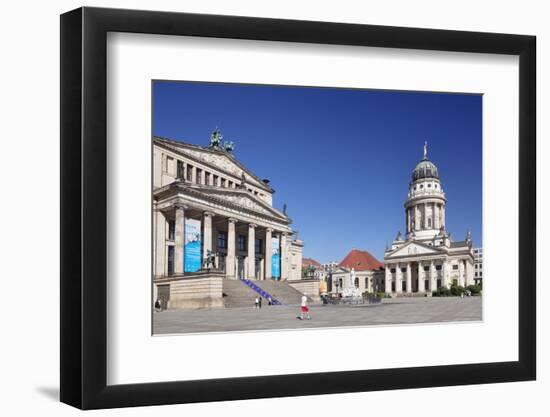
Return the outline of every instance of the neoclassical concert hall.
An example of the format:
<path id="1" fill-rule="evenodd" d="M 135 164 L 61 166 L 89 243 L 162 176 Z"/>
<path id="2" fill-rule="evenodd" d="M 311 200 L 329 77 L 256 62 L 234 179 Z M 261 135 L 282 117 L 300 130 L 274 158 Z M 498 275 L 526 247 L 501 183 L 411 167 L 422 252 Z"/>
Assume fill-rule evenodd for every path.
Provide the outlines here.
<path id="1" fill-rule="evenodd" d="M 207 146 L 200 146 L 158 137 L 153 137 L 153 265 L 155 289 L 169 291 L 169 283 L 188 275 L 197 274 L 206 267 L 222 272 L 226 279 L 273 280 L 297 280 L 301 278 L 302 251 L 303 242 L 297 238 L 291 226 L 292 221 L 286 213 L 286 206 L 281 212 L 272 206 L 274 190 L 267 179 L 261 179 L 239 162 L 233 154 L 233 142 L 222 142 L 220 130 L 214 130 Z M 206 266 L 208 258 L 212 263 Z"/>

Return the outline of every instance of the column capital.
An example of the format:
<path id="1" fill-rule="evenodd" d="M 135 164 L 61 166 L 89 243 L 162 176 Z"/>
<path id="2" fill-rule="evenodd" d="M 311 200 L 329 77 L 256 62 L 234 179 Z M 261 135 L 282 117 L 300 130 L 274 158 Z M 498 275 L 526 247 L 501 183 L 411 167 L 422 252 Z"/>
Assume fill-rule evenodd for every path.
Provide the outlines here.
<path id="1" fill-rule="evenodd" d="M 271 233 L 275 230 L 272 228 L 268 227 L 264 230 L 266 230 L 266 232 L 269 232 Z"/>
<path id="2" fill-rule="evenodd" d="M 187 210 L 189 207 L 186 205 L 182 203 L 177 203 L 173 205 L 175 206 L 174 207 L 177 211 L 178 209 L 183 210 Z"/>
<path id="3" fill-rule="evenodd" d="M 249 228 L 257 228 L 258 226 L 258 225 L 254 223 L 250 223 L 248 224 Z"/>
<path id="4" fill-rule="evenodd" d="M 234 223 L 232 224 L 238 223 L 238 220 L 235 218 L 230 217 L 227 219 L 229 223 Z"/>
<path id="5" fill-rule="evenodd" d="M 210 211 L 204 211 L 203 214 L 205 216 L 212 217 L 216 216 L 214 215 L 216 214 Z"/>

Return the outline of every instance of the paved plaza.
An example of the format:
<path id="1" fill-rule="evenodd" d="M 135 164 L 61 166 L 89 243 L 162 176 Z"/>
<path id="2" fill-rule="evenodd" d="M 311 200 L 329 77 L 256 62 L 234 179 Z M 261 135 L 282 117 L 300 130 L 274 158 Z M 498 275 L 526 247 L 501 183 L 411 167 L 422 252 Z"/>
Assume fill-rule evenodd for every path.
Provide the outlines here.
<path id="1" fill-rule="evenodd" d="M 227 308 L 195 310 L 169 310 L 153 314 L 154 334 L 170 334 L 285 329 L 379 325 L 447 322 L 458 321 L 482 321 L 482 297 L 460 297 L 435 298 L 409 298 L 383 299 L 380 304 L 362 305 L 316 305 L 310 306 L 312 320 L 298 320 L 299 306 L 295 305 L 281 306 L 264 306 L 259 310 L 252 307 L 240 308 Z"/>

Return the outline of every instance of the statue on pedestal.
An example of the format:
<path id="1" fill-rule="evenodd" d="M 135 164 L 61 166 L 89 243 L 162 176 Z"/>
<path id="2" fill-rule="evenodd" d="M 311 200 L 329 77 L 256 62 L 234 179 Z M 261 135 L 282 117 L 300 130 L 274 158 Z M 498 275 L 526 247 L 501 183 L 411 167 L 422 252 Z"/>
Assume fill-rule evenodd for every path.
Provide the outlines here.
<path id="1" fill-rule="evenodd" d="M 216 268 L 215 263 L 216 254 L 210 250 L 207 250 L 207 252 L 204 261 L 204 266 L 203 264 L 204 269 Z"/>
<path id="2" fill-rule="evenodd" d="M 360 289 L 355 287 L 356 274 L 354 268 L 352 268 L 349 275 L 349 281 L 345 284 L 344 288 L 343 293 L 342 293 L 344 297 L 360 297 L 361 293 Z"/>

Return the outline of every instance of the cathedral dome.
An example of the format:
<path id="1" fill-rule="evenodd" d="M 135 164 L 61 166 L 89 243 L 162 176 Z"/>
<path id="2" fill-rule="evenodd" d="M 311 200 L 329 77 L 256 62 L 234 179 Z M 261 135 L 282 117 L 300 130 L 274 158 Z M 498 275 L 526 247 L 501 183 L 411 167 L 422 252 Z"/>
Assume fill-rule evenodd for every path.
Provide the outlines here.
<path id="1" fill-rule="evenodd" d="M 423 159 L 422 161 L 418 163 L 412 173 L 412 182 L 420 179 L 425 179 L 432 178 L 439 179 L 438 167 L 427 159 Z"/>

